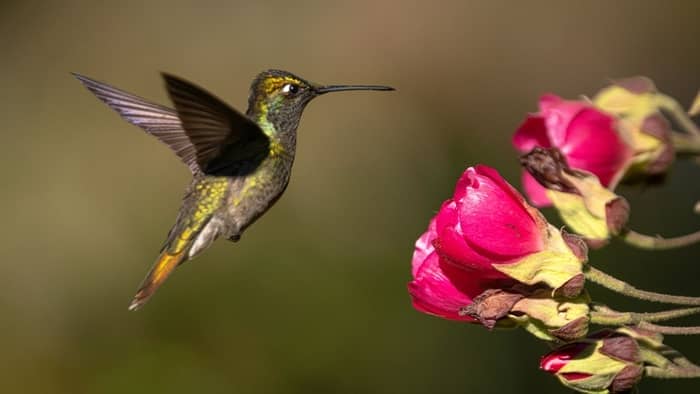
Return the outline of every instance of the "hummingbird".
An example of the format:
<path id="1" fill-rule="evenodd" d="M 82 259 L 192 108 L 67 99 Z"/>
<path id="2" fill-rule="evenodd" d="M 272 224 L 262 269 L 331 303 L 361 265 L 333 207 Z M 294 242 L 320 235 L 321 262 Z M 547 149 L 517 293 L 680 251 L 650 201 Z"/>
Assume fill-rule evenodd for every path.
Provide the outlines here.
<path id="1" fill-rule="evenodd" d="M 162 74 L 168 94 L 174 105 L 174 110 L 76 73 L 72 73 L 83 85 L 128 122 L 137 126 L 169 147 L 191 171 L 192 179 L 184 195 L 181 207 L 157 259 L 143 280 L 129 306 L 129 310 L 137 310 L 146 303 L 177 266 L 197 256 L 221 236 L 237 242 L 245 229 L 268 210 L 282 195 L 288 184 L 295 155 L 297 130 L 303 110 L 313 98 L 327 93 L 354 90 L 394 91 L 388 86 L 364 85 L 321 85 L 307 81 L 287 71 L 267 70 L 258 74 L 251 84 L 247 110 L 244 115 L 202 88 L 179 77 L 166 73 Z"/>

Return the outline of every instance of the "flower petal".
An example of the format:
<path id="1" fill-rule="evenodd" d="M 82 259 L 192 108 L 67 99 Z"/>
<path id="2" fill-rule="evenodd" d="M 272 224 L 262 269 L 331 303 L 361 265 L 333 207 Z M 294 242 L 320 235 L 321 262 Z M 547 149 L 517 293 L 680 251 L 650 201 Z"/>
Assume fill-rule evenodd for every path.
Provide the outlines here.
<path id="1" fill-rule="evenodd" d="M 593 108 L 589 108 L 582 111 L 570 121 L 566 141 L 560 148 L 563 154 L 567 157 L 569 165 L 573 168 L 582 169 L 596 174 L 603 185 L 608 186 L 611 180 L 622 170 L 633 153 L 631 148 L 624 142 L 617 131 L 614 118 Z"/>
<path id="2" fill-rule="evenodd" d="M 435 217 L 430 222 L 427 231 L 421 235 L 415 243 L 414 253 L 412 259 L 412 273 L 415 277 L 417 271 L 423 263 L 427 256 L 434 252 L 433 241 L 437 236 L 435 228 Z"/>
<path id="3" fill-rule="evenodd" d="M 526 153 L 536 147 L 540 147 L 549 148 L 551 145 L 543 117 L 536 115 L 528 115 L 527 117 L 515 132 L 512 142 L 516 149 L 522 153 Z"/>
<path id="4" fill-rule="evenodd" d="M 555 373 L 559 371 L 563 367 L 571 360 L 575 358 L 587 349 L 592 348 L 591 344 L 583 342 L 576 342 L 564 345 L 549 353 L 542 357 L 540 361 L 540 368 L 546 372 Z"/>
<path id="5" fill-rule="evenodd" d="M 547 195 L 546 190 L 529 172 L 523 170 L 522 175 L 522 181 L 524 190 L 527 195 L 530 202 L 534 205 L 538 207 L 546 207 L 551 205 L 551 201 Z"/>
<path id="6" fill-rule="evenodd" d="M 459 265 L 465 268 L 480 271 L 492 271 L 498 273 L 491 266 L 491 260 L 477 253 L 468 245 L 464 239 L 461 226 L 459 222 L 456 207 L 454 200 L 448 200 L 443 205 L 435 218 L 437 237 L 434 241 L 438 254 L 439 254 L 454 264 Z"/>
<path id="7" fill-rule="evenodd" d="M 436 253 L 432 253 L 425 260 L 414 276 L 414 280 L 407 285 L 412 298 L 413 306 L 420 311 L 448 319 L 464 321 L 474 321 L 474 318 L 460 313 L 463 308 L 471 304 L 473 299 L 484 290 L 478 277 L 442 261 Z"/>
<path id="8" fill-rule="evenodd" d="M 457 201 L 457 212 L 463 235 L 468 244 L 480 254 L 497 262 L 505 262 L 510 259 L 518 258 L 542 250 L 544 241 L 542 237 L 543 230 L 539 228 L 539 221 L 535 220 L 527 208 L 523 197 L 516 191 L 494 170 L 484 165 L 467 169 L 458 183 L 464 190 L 464 196 Z M 455 193 L 456 199 L 459 193 Z"/>
<path id="9" fill-rule="evenodd" d="M 546 94 L 540 98 L 540 115 L 544 118 L 550 142 L 552 146 L 561 147 L 564 145 L 567 139 L 567 133 L 568 127 L 572 119 L 581 111 L 589 106 L 586 102 L 578 101 L 563 100 L 558 96 L 551 94 Z"/>

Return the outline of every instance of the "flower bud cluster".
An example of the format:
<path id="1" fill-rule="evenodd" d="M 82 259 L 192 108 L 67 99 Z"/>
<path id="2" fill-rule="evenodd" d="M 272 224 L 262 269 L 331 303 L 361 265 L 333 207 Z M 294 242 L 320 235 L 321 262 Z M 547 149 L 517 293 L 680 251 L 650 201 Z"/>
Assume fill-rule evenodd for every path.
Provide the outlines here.
<path id="1" fill-rule="evenodd" d="M 513 144 L 521 153 L 523 187 L 532 205 L 492 168 L 482 165 L 467 168 L 457 182 L 451 197 L 445 201 L 416 242 L 412 260 L 412 279 L 407 287 L 415 309 L 440 318 L 493 328 L 521 328 L 554 345 L 555 349 L 542 357 L 540 368 L 553 374 L 567 387 L 585 393 L 620 393 L 632 391 L 642 377 L 700 377 L 700 368 L 663 343 L 661 333 L 700 334 L 700 327 L 670 327 L 652 323 L 700 313 L 700 297 L 684 297 L 640 290 L 591 266 L 588 261 L 588 248 L 605 246 L 611 237 L 617 237 L 631 244 L 649 249 L 684 246 L 700 240 L 700 232 L 672 239 L 644 236 L 626 227 L 631 210 L 627 200 L 614 192 L 621 181 L 647 181 L 664 175 L 680 151 L 700 156 L 700 131 L 687 115 L 700 114 L 700 95 L 687 114 L 673 99 L 658 92 L 650 79 L 636 77 L 618 81 L 600 91 L 593 99 L 566 100 L 548 93 L 540 99 L 539 112 L 528 116 L 514 133 Z M 596 283 L 622 294 L 640 299 L 695 307 L 648 313 L 619 312 L 591 300 L 585 288 L 586 281 Z M 549 223 L 536 207 L 554 205 L 566 228 L 558 228 Z M 674 132 L 666 115 L 685 128 L 685 135 Z M 590 324 L 616 327 L 589 334 Z"/>
<path id="2" fill-rule="evenodd" d="M 625 231 L 630 207 L 624 199 L 613 192 L 620 181 L 631 182 L 639 181 L 656 182 L 662 178 L 675 160 L 676 152 L 674 141 L 688 141 L 688 136 L 673 131 L 670 123 L 662 110 L 681 120 L 694 132 L 697 128 L 675 100 L 658 92 L 652 81 L 643 77 L 634 77 L 617 81 L 597 93 L 593 99 L 565 100 L 548 93 L 540 99 L 539 112 L 528 116 L 518 128 L 513 137 L 513 145 L 522 155 L 523 185 L 531 203 L 540 207 L 553 205 L 567 226 L 587 240 L 591 246 L 597 247 L 606 244 L 608 239 Z"/>

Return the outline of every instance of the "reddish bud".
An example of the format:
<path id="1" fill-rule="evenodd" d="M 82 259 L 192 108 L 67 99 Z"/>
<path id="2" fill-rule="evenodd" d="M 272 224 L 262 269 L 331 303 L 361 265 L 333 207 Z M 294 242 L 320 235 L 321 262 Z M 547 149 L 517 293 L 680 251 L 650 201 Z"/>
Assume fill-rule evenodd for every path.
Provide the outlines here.
<path id="1" fill-rule="evenodd" d="M 563 238 L 567 245 L 580 261 L 584 262 L 588 262 L 588 246 L 586 242 L 578 235 L 569 233 L 562 230 L 562 234 Z"/>
<path id="2" fill-rule="evenodd" d="M 656 88 L 655 85 L 651 79 L 643 76 L 635 76 L 621 79 L 614 80 L 613 85 L 620 87 L 626 90 L 631 93 L 636 94 L 640 94 L 656 92 Z"/>
<path id="3" fill-rule="evenodd" d="M 610 386 L 610 393 L 625 393 L 631 391 L 643 377 L 644 370 L 641 365 L 627 365 L 623 370 L 618 373 L 613 380 Z"/>
<path id="4" fill-rule="evenodd" d="M 666 118 L 660 113 L 656 112 L 646 117 L 641 124 L 640 131 L 656 139 L 648 144 L 651 146 L 644 146 L 646 150 L 652 152 L 646 160 L 645 173 L 651 175 L 657 175 L 664 174 L 671 165 L 675 159 L 675 148 L 672 141 L 672 132 L 670 124 Z"/>
<path id="5" fill-rule="evenodd" d="M 630 208 L 629 203 L 622 197 L 618 197 L 606 203 L 605 207 L 606 213 L 606 221 L 608 228 L 612 234 L 616 235 L 620 233 L 625 227 L 629 218 Z"/>
<path id="6" fill-rule="evenodd" d="M 465 308 L 462 312 L 473 317 L 481 322 L 486 327 L 491 329 L 496 325 L 497 321 L 505 317 L 511 310 L 514 304 L 523 298 L 523 295 L 511 293 L 498 289 L 491 289 L 486 291 L 474 299 L 473 303 Z"/>

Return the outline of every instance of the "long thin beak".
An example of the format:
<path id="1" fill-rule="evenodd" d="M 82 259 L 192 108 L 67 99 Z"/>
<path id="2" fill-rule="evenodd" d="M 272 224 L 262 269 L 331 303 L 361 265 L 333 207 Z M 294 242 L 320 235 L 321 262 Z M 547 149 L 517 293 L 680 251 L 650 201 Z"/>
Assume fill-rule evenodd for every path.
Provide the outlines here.
<path id="1" fill-rule="evenodd" d="M 392 91 L 396 89 L 387 86 L 369 85 L 330 85 L 328 86 L 322 86 L 315 89 L 318 94 L 323 94 L 331 92 L 345 91 L 356 90 L 364 90 L 387 91 Z"/>

